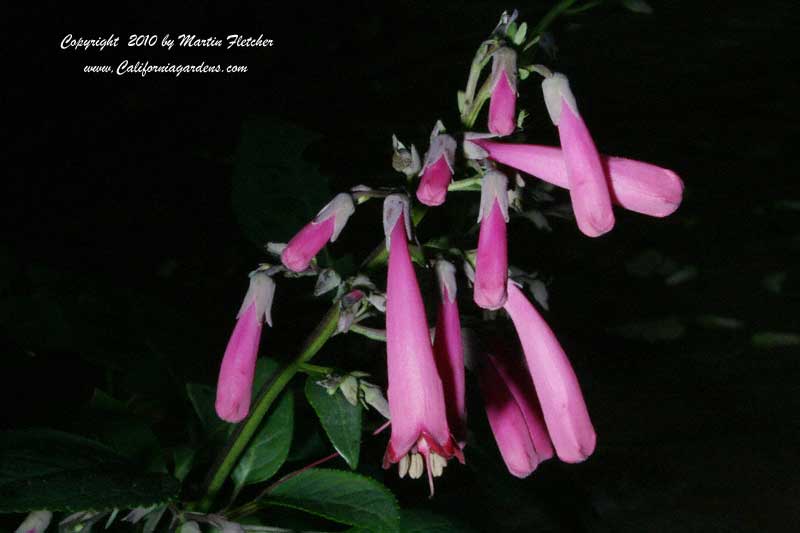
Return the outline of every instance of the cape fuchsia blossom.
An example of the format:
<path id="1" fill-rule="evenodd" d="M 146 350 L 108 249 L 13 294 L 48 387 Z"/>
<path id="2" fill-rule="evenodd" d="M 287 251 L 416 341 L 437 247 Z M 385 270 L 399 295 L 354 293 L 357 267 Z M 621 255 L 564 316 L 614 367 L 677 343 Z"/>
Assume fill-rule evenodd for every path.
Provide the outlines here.
<path id="1" fill-rule="evenodd" d="M 257 270 L 250 274 L 250 284 L 237 317 L 237 322 L 224 354 L 221 365 L 217 386 L 215 408 L 218 416 L 228 422 L 235 423 L 244 419 L 248 415 L 256 361 L 263 322 L 265 321 L 271 326 L 271 309 L 275 288 L 275 284 L 271 277 L 261 270 Z"/>
<path id="2" fill-rule="evenodd" d="M 52 512 L 45 510 L 41 510 L 39 511 L 34 511 L 28 514 L 24 520 L 16 530 L 15 533 L 43 533 L 49 525 L 52 518 Z"/>
<path id="3" fill-rule="evenodd" d="M 538 464 L 552 457 L 553 450 L 529 374 L 522 361 L 513 359 L 502 349 L 497 355 L 487 354 L 479 370 L 479 381 L 487 416 L 501 454 L 510 473 L 519 478 L 527 477 L 537 468 Z"/>
<path id="4" fill-rule="evenodd" d="M 285 267 L 295 272 L 300 272 L 307 269 L 311 261 L 327 242 L 335 242 L 348 220 L 355 210 L 354 204 L 351 195 L 347 193 L 340 193 L 318 213 L 316 217 L 291 239 L 281 254 L 281 260 Z"/>
<path id="5" fill-rule="evenodd" d="M 488 171 L 482 179 L 481 201 L 478 219 L 480 228 L 476 260 L 473 298 L 476 304 L 483 308 L 492 310 L 501 308 L 506 300 L 506 289 L 508 272 L 507 241 L 508 204 L 507 177 L 499 171 Z"/>
<path id="6" fill-rule="evenodd" d="M 681 204 L 684 187 L 682 181 L 673 171 L 647 163 L 613 156 L 601 156 L 601 161 L 608 177 L 609 191 L 614 202 L 626 209 L 654 217 L 665 217 L 674 212 Z M 570 187 L 562 150 L 556 147 L 528 144 L 514 144 L 491 141 L 479 134 L 466 134 L 464 149 L 476 157 L 487 157 L 495 161 L 534 176 L 552 184 L 566 189 Z"/>
<path id="7" fill-rule="evenodd" d="M 443 133 L 444 127 L 441 121 L 437 121 L 431 134 L 429 147 L 421 173 L 416 195 L 420 202 L 429 206 L 437 206 L 444 203 L 449 185 L 451 181 L 454 169 L 453 165 L 456 147 L 456 140 L 451 136 Z"/>
<path id="8" fill-rule="evenodd" d="M 503 136 L 509 135 L 514 132 L 516 125 L 517 72 L 517 54 L 512 48 L 502 47 L 493 53 L 492 70 L 489 83 L 491 92 L 489 111 L 488 129 L 492 133 Z"/>
<path id="9" fill-rule="evenodd" d="M 394 193 L 384 200 L 383 221 L 386 243 L 389 250 L 386 298 L 386 335 L 388 378 L 388 400 L 391 419 L 391 436 L 383 461 L 384 468 L 398 462 L 401 477 L 408 473 L 414 478 L 421 477 L 423 469 L 427 470 L 430 489 L 433 495 L 433 477 L 440 475 L 448 459 L 454 455 L 463 461 L 460 450 L 453 440 L 448 427 L 443 386 L 436 367 L 422 298 L 408 249 L 408 243 L 411 233 L 408 197 Z"/>
<path id="10" fill-rule="evenodd" d="M 614 216 L 604 170 L 600 158 L 588 129 L 579 113 L 567 79 L 562 73 L 547 75 L 542 83 L 542 88 L 547 109 L 553 123 L 558 129 L 566 167 L 572 204 L 579 229 L 588 236 L 595 237 L 610 231 L 614 225 Z"/>
<path id="11" fill-rule="evenodd" d="M 595 450 L 596 436 L 576 376 L 566 355 L 552 331 L 514 282 L 508 281 L 508 299 L 504 307 L 513 322 L 520 341 L 542 410 L 547 429 L 557 454 L 562 461 L 573 463 L 585 460 Z"/>
<path id="12" fill-rule="evenodd" d="M 438 373 L 443 385 L 448 424 L 451 432 L 463 450 L 466 440 L 466 417 L 464 363 L 464 351 L 461 333 L 460 317 L 456 300 L 457 288 L 454 266 L 448 261 L 438 260 L 435 265 L 439 286 L 440 298 L 433 350 Z"/>

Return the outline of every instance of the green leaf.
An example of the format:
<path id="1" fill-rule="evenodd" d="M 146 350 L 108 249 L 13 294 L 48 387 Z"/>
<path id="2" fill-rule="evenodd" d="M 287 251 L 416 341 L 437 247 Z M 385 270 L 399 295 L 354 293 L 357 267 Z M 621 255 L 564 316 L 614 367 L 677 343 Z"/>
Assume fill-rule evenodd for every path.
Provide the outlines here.
<path id="1" fill-rule="evenodd" d="M 59 431 L 38 429 L 0 433 L 0 512 L 25 512 L 37 509 L 69 512 L 90 510 L 99 511 L 161 504 L 171 501 L 178 492 L 179 484 L 171 475 L 142 472 L 111 449 L 95 441 Z"/>
<path id="2" fill-rule="evenodd" d="M 248 121 L 243 125 L 240 143 L 237 150 L 234 172 L 232 198 L 234 211 L 245 233 L 252 242 L 261 247 L 269 241 L 285 242 L 314 216 L 330 199 L 328 180 L 317 171 L 317 167 L 304 159 L 302 154 L 307 146 L 318 138 L 317 134 L 274 118 L 259 117 Z"/>
<path id="3" fill-rule="evenodd" d="M 219 441 L 224 439 L 235 425 L 229 424 L 218 417 L 214 408 L 216 394 L 214 388 L 204 384 L 188 383 L 186 386 L 187 393 L 202 426 L 209 441 Z"/>
<path id="4" fill-rule="evenodd" d="M 518 28 L 516 32 L 513 37 L 513 42 L 517 45 L 521 45 L 524 41 L 527 34 L 527 23 L 523 22 Z"/>
<path id="5" fill-rule="evenodd" d="M 179 481 L 183 481 L 190 472 L 195 460 L 196 453 L 196 449 L 182 445 L 175 448 L 173 452 L 174 466 L 174 475 Z"/>
<path id="6" fill-rule="evenodd" d="M 80 432 L 107 445 L 115 451 L 150 471 L 157 472 L 166 472 L 166 465 L 160 444 L 155 434 L 145 420 L 129 411 L 128 407 L 122 402 L 110 396 L 101 390 L 96 389 L 87 409 L 82 412 L 79 420 Z"/>
<path id="7" fill-rule="evenodd" d="M 465 529 L 463 525 L 455 523 L 448 518 L 443 516 L 434 514 L 425 510 L 412 509 L 414 510 L 402 510 L 401 515 L 401 529 L 402 533 L 466 533 L 470 529 Z"/>
<path id="8" fill-rule="evenodd" d="M 664 341 L 673 341 L 679 339 L 685 335 L 686 331 L 686 327 L 681 320 L 675 317 L 667 317 L 661 319 L 647 320 L 632 322 L 611 329 L 611 332 L 627 339 L 654 343 Z"/>
<path id="9" fill-rule="evenodd" d="M 268 416 L 242 456 L 232 473 L 232 478 L 237 490 L 246 485 L 264 481 L 274 476 L 286 460 L 291 445 L 294 421 L 293 394 L 288 390 L 281 398 L 272 412 Z"/>
<path id="10" fill-rule="evenodd" d="M 353 407 L 342 394 L 328 394 L 325 388 L 317 384 L 313 378 L 309 377 L 306 382 L 305 389 L 306 397 L 316 412 L 325 431 L 334 447 L 345 460 L 352 469 L 357 468 L 359 459 L 362 421 L 362 407 L 359 401 Z"/>
<path id="11" fill-rule="evenodd" d="M 302 510 L 337 522 L 359 527 L 374 533 L 399 533 L 399 509 L 396 501 L 391 492 L 375 480 L 351 472 L 323 469 L 311 469 L 287 480 L 276 487 L 270 494 L 268 503 Z"/>
<path id="12" fill-rule="evenodd" d="M 785 332 L 778 332 L 766 331 L 753 334 L 751 341 L 754 346 L 758 348 L 776 348 L 800 345 L 800 334 Z"/>

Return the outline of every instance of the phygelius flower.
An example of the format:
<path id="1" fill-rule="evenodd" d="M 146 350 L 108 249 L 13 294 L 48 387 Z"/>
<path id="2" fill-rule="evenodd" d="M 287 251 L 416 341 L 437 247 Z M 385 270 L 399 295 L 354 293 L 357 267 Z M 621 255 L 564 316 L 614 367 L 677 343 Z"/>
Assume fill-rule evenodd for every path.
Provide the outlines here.
<path id="1" fill-rule="evenodd" d="M 504 307 L 512 320 L 518 335 L 536 391 L 549 435 L 558 456 L 563 461 L 573 463 L 585 460 L 595 450 L 596 436 L 576 376 L 566 355 L 552 331 L 514 282 L 508 281 L 508 299 Z"/>
<path id="2" fill-rule="evenodd" d="M 347 193 L 340 193 L 318 213 L 314 219 L 304 227 L 289 242 L 281 254 L 281 260 L 285 267 L 295 272 L 300 272 L 307 269 L 311 261 L 327 242 L 334 242 L 355 210 L 354 204 L 351 195 Z"/>
<path id="3" fill-rule="evenodd" d="M 433 477 L 440 475 L 448 459 L 454 455 L 463 461 L 460 450 L 453 440 L 448 426 L 442 381 L 437 373 L 423 301 L 409 253 L 407 240 L 410 236 L 409 202 L 407 196 L 396 194 L 387 197 L 384 203 L 383 223 L 389 255 L 386 300 L 386 335 L 388 378 L 388 400 L 391 419 L 391 436 L 383 461 L 383 467 L 388 468 L 390 464 L 398 463 L 401 477 L 408 473 L 414 478 L 419 478 L 426 467 L 431 491 L 433 495 Z"/>
<path id="4" fill-rule="evenodd" d="M 614 217 L 605 173 L 597 150 L 590 134 L 579 112 L 567 78 L 562 74 L 556 73 L 546 76 L 542 84 L 543 93 L 548 112 L 553 123 L 558 129 L 566 167 L 570 193 L 573 209 L 579 229 L 588 236 L 595 237 L 610 231 L 614 225 Z"/>
<path id="5" fill-rule="evenodd" d="M 681 180 L 673 171 L 647 163 L 613 156 L 601 156 L 601 161 L 608 177 L 609 191 L 613 201 L 626 209 L 654 217 L 665 217 L 674 212 L 681 203 L 684 188 Z M 465 136 L 464 149 L 468 157 L 481 159 L 488 158 L 539 178 L 547 182 L 566 189 L 570 188 L 566 166 L 562 150 L 556 147 L 527 144 L 514 144 L 491 141 L 485 135 L 469 133 Z"/>
<path id="6" fill-rule="evenodd" d="M 480 228 L 476 261 L 473 298 L 477 305 L 486 309 L 499 309 L 506 302 L 506 290 L 508 270 L 507 245 L 508 200 L 507 177 L 500 172 L 492 170 L 486 173 L 482 179 L 481 199 L 479 215 Z"/>
<path id="7" fill-rule="evenodd" d="M 239 422 L 247 416 L 249 409 L 256 361 L 263 322 L 265 321 L 271 326 L 271 308 L 275 290 L 275 284 L 271 277 L 261 270 L 257 270 L 250 274 L 250 284 L 237 317 L 237 322 L 224 354 L 218 380 L 215 406 L 217 415 L 223 420 L 233 423 Z"/>
<path id="8" fill-rule="evenodd" d="M 492 71 L 489 80 L 489 86 L 491 91 L 489 111 L 488 130 L 494 134 L 503 136 L 510 135 L 515 130 L 516 122 L 517 74 L 517 54 L 512 48 L 502 47 L 493 53 Z"/>
<path id="9" fill-rule="evenodd" d="M 43 533 L 49 525 L 52 518 L 52 512 L 45 510 L 44 510 L 30 512 L 25 519 L 15 531 L 15 533 Z"/>
<path id="10" fill-rule="evenodd" d="M 453 168 L 456 145 L 455 139 L 451 136 L 443 133 L 444 127 L 441 121 L 437 121 L 431 134 L 429 148 L 426 154 L 420 177 L 420 181 L 416 193 L 417 198 L 424 204 L 430 206 L 437 206 L 444 203 L 449 185 L 453 175 Z"/>
<path id="11" fill-rule="evenodd" d="M 497 342 L 492 348 L 492 353 L 487 353 L 479 368 L 479 382 L 489 423 L 504 461 L 510 473 L 519 478 L 527 477 L 537 468 L 538 464 L 552 457 L 553 450 L 529 374 L 521 359 L 511 357 Z"/>
<path id="12" fill-rule="evenodd" d="M 466 444 L 466 418 L 465 395 L 464 351 L 461 333 L 460 318 L 456 299 L 457 289 L 454 266 L 448 261 L 438 260 L 435 267 L 439 286 L 440 297 L 433 350 L 439 376 L 442 381 L 449 428 L 461 448 Z"/>

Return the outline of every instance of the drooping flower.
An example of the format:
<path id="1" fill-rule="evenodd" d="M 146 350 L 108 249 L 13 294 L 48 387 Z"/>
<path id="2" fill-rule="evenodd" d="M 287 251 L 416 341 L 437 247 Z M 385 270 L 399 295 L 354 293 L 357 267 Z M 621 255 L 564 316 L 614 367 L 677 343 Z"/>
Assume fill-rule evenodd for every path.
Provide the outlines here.
<path id="1" fill-rule="evenodd" d="M 546 77 L 542 83 L 545 102 L 552 121 L 558 128 L 568 179 L 573 209 L 579 229 L 588 236 L 595 237 L 610 231 L 614 225 L 614 217 L 605 173 L 598 153 L 589 131 L 578 111 L 574 96 L 570 89 L 568 80 L 563 74 L 555 73 Z"/>
<path id="2" fill-rule="evenodd" d="M 510 473 L 519 478 L 527 477 L 537 468 L 538 464 L 552 457 L 553 450 L 529 374 L 522 361 L 510 357 L 498 342 L 491 353 L 487 353 L 479 370 L 479 382 L 489 423 L 502 456 Z"/>
<path id="3" fill-rule="evenodd" d="M 454 455 L 463 461 L 460 450 L 453 440 L 448 425 L 442 381 L 437 372 L 422 297 L 409 253 L 407 241 L 410 237 L 409 199 L 403 195 L 395 194 L 387 197 L 384 203 L 383 223 L 389 252 L 386 299 L 386 335 L 388 378 L 388 400 L 391 419 L 391 436 L 383 461 L 384 468 L 398 461 L 401 477 L 408 473 L 414 478 L 422 476 L 423 469 L 427 467 L 430 489 L 433 494 L 433 477 L 440 475 L 448 459 Z"/>
<path id="4" fill-rule="evenodd" d="M 503 136 L 509 135 L 514 132 L 516 125 L 517 71 L 517 54 L 512 48 L 502 47 L 493 53 L 492 71 L 489 80 L 491 93 L 489 111 L 488 129 L 492 133 Z"/>
<path id="5" fill-rule="evenodd" d="M 281 254 L 281 260 L 285 267 L 295 272 L 300 272 L 307 269 L 311 261 L 327 242 L 334 242 L 355 210 L 354 204 L 351 195 L 347 193 L 340 193 L 318 213 L 314 219 L 301 229 L 289 242 Z"/>
<path id="6" fill-rule="evenodd" d="M 626 209 L 654 217 L 665 217 L 674 212 L 682 202 L 683 182 L 673 171 L 644 162 L 612 156 L 601 156 L 601 161 L 608 177 L 609 191 L 613 201 Z M 570 185 L 562 150 L 556 147 L 528 144 L 514 144 L 491 141 L 479 134 L 466 134 L 464 144 L 465 150 L 472 158 L 488 158 L 539 178 L 554 185 L 568 189 Z"/>
<path id="7" fill-rule="evenodd" d="M 481 201 L 478 219 L 480 228 L 476 261 L 473 298 L 477 305 L 486 309 L 499 309 L 506 302 L 506 290 L 508 270 L 507 241 L 508 204 L 507 177 L 500 172 L 492 170 L 486 173 L 482 179 Z"/>
<path id="8" fill-rule="evenodd" d="M 442 381 L 449 428 L 461 448 L 466 444 L 466 417 L 464 363 L 464 351 L 461 333 L 460 318 L 456 299 L 457 289 L 454 266 L 448 261 L 438 260 L 435 267 L 440 291 L 440 298 L 433 350 L 439 376 Z"/>
<path id="9" fill-rule="evenodd" d="M 595 449 L 596 435 L 589 416 L 577 378 L 566 355 L 552 331 L 523 293 L 512 281 L 508 282 L 508 299 L 504 307 L 512 320 L 518 335 L 536 391 L 549 435 L 558 456 L 563 461 L 572 463 L 585 460 Z"/>
<path id="10" fill-rule="evenodd" d="M 261 270 L 257 270 L 250 274 L 250 284 L 237 317 L 237 322 L 224 354 L 221 365 L 217 386 L 215 407 L 217 414 L 221 419 L 233 423 L 239 422 L 248 415 L 256 361 L 263 322 L 265 321 L 271 326 L 271 308 L 275 290 L 275 284 L 271 277 Z"/>
<path id="11" fill-rule="evenodd" d="M 451 136 L 443 133 L 444 127 L 441 121 L 437 121 L 431 134 L 429 147 L 421 173 L 416 195 L 420 202 L 429 206 L 437 206 L 444 203 L 449 185 L 453 175 L 453 168 L 456 145 L 455 139 Z"/>
<path id="12" fill-rule="evenodd" d="M 45 510 L 40 510 L 38 511 L 34 511 L 29 513 L 21 524 L 15 531 L 15 533 L 43 533 L 49 525 L 52 518 L 52 512 Z"/>

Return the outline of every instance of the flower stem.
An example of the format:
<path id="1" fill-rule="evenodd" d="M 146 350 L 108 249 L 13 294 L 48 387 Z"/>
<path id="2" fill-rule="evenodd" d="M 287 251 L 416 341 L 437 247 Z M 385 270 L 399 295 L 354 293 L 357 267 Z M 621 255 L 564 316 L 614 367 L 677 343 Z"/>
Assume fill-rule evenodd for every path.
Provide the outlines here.
<path id="1" fill-rule="evenodd" d="M 386 334 L 385 330 L 367 327 L 356 323 L 350 326 L 350 332 L 356 333 L 373 340 L 384 342 L 386 341 Z"/>
<path id="2" fill-rule="evenodd" d="M 209 510 L 215 497 L 247 446 L 273 402 L 300 369 L 302 365 L 311 359 L 334 333 L 338 322 L 340 311 L 339 303 L 336 302 L 308 337 L 296 358 L 285 366 L 269 381 L 262 387 L 247 419 L 237 427 L 207 475 L 205 496 L 197 505 L 198 510 L 205 512 Z"/>

